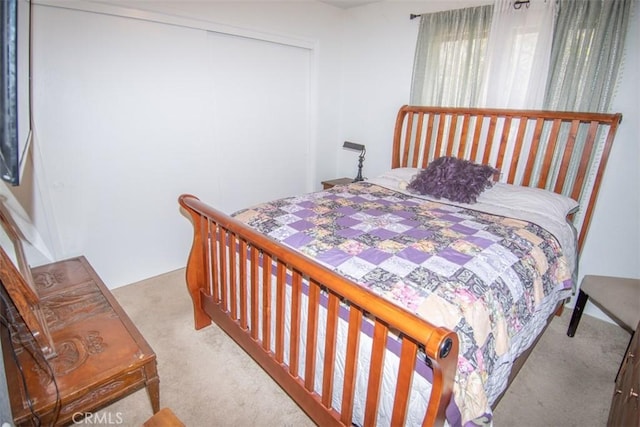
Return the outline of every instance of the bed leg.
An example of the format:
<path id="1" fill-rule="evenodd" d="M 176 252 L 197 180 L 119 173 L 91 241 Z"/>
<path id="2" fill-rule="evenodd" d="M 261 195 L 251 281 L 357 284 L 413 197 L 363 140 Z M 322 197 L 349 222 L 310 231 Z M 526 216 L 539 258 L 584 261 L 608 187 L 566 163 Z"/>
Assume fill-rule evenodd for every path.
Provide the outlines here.
<path id="1" fill-rule="evenodd" d="M 201 329 L 208 326 L 212 323 L 211 319 L 202 308 L 202 292 L 206 292 L 205 255 L 203 248 L 204 242 L 208 237 L 208 230 L 206 224 L 203 224 L 204 218 L 185 204 L 184 200 L 188 198 L 198 199 L 194 196 L 184 194 L 179 197 L 180 206 L 190 215 L 194 231 L 193 241 L 186 268 L 186 282 L 193 304 L 195 329 Z"/>
<path id="2" fill-rule="evenodd" d="M 567 332 L 567 334 L 570 338 L 574 336 L 582 315 L 583 311 L 588 300 L 589 296 L 580 289 L 577 301 L 574 308 L 573 312 Z"/>
<path id="3" fill-rule="evenodd" d="M 201 288 L 199 281 L 203 276 L 193 269 L 190 262 L 187 266 L 186 279 L 188 290 L 192 300 L 194 316 L 194 326 L 196 330 L 198 330 L 210 325 L 212 322 L 209 316 L 202 308 L 202 301 Z"/>

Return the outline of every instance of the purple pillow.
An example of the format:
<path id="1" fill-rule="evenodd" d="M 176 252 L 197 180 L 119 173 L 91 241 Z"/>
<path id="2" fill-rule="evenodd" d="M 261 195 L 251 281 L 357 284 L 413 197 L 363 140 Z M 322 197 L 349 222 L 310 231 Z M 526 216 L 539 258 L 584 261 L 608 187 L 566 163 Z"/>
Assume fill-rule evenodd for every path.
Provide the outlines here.
<path id="1" fill-rule="evenodd" d="M 453 201 L 471 204 L 475 202 L 480 193 L 493 185 L 492 176 L 498 172 L 495 168 L 452 157 L 441 157 L 434 160 L 411 181 L 408 186 L 408 190 L 424 195 L 428 195 L 438 199 L 443 198 Z"/>

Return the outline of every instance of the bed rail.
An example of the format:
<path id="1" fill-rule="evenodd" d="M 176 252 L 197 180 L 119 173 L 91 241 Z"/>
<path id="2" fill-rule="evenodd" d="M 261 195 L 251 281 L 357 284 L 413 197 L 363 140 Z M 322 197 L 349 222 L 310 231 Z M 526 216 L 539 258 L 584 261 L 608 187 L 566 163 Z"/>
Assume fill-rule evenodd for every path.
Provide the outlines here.
<path id="1" fill-rule="evenodd" d="M 412 106 L 404 105 L 398 112 L 395 128 L 392 162 L 392 168 L 405 167 L 415 167 L 424 168 L 432 160 L 441 156 L 452 156 L 490 165 L 500 170 L 500 181 L 522 186 L 542 188 L 571 197 L 580 203 L 580 210 L 571 218 L 578 232 L 578 249 L 582 249 L 589 226 L 603 173 L 618 126 L 622 118 L 622 114 L 610 114 L 525 110 L 458 108 Z"/>
<path id="2" fill-rule="evenodd" d="M 201 329 L 214 321 L 263 367 L 318 425 L 351 425 L 361 324 L 364 316 L 372 320 L 374 328 L 366 396 L 364 425 L 375 425 L 381 389 L 382 369 L 387 338 L 393 332 L 398 333 L 401 343 L 400 362 L 393 406 L 392 425 L 404 425 L 409 394 L 416 363 L 425 363 L 416 355 L 422 350 L 430 361 L 433 371 L 433 386 L 423 426 L 443 425 L 445 417 L 445 409 L 451 398 L 458 354 L 458 338 L 455 333 L 432 324 L 375 295 L 308 258 L 275 242 L 231 217 L 203 203 L 194 196 L 184 194 L 178 200 L 193 221 L 194 237 L 186 274 L 189 291 L 193 300 L 196 329 Z M 348 307 L 348 331 L 345 358 L 345 377 L 341 393 L 340 413 L 331 404 L 334 393 L 333 375 L 336 352 L 336 331 L 340 307 Z M 324 359 L 316 364 L 315 354 L 319 345 L 318 328 L 325 328 Z M 321 322 L 318 313 L 321 296 L 326 296 L 326 322 Z M 301 330 L 299 319 L 303 310 L 307 310 L 307 327 Z M 292 326 L 287 338 L 285 331 L 285 317 L 290 317 Z M 315 384 L 314 377 L 318 368 L 322 374 L 321 384 Z M 273 307 L 269 296 L 272 292 L 276 295 Z M 259 327 L 275 323 L 275 328 Z M 302 304 L 303 292 L 308 304 Z M 299 362 L 304 359 L 304 370 Z"/>

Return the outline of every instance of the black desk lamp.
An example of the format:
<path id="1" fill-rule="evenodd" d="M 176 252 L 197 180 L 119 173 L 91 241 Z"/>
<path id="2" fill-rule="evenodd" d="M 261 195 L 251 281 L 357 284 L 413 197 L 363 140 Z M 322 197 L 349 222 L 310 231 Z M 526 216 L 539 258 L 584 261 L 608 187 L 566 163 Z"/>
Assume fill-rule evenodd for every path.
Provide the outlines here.
<path id="1" fill-rule="evenodd" d="M 358 172 L 356 177 L 352 182 L 358 182 L 364 180 L 362 173 L 363 164 L 366 152 L 366 149 L 364 145 L 351 142 L 345 141 L 342 147 L 351 150 L 360 151 L 359 159 L 358 164 Z"/>

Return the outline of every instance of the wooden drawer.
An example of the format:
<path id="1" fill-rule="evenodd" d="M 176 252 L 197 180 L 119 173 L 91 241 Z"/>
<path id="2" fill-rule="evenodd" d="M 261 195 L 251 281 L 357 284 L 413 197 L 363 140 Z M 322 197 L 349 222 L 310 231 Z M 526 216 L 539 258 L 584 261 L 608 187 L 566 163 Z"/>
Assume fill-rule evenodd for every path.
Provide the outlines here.
<path id="1" fill-rule="evenodd" d="M 623 426 L 628 427 L 640 426 L 640 335 L 640 323 L 635 331 L 628 350 L 625 356 L 622 367 L 615 386 L 607 425 L 613 427 Z"/>

